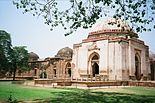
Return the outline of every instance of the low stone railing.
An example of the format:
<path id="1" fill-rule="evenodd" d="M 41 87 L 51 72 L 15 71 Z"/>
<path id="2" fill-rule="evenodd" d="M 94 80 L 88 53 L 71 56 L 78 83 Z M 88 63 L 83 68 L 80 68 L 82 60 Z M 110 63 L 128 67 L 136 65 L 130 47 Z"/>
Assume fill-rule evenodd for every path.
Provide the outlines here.
<path id="1" fill-rule="evenodd" d="M 75 80 L 67 79 L 54 79 L 56 80 L 52 79 L 35 79 L 34 82 L 35 80 L 35 84 L 50 85 L 57 84 L 55 85 L 64 86 L 72 86 L 70 85 L 77 86 L 81 86 L 90 87 L 94 87 L 109 86 L 138 86 L 151 87 L 155 87 L 155 82 L 149 81 L 94 81 L 96 80 L 92 81 L 85 80 L 79 79 Z"/>
<path id="2" fill-rule="evenodd" d="M 131 86 L 138 86 L 151 87 L 155 87 L 155 82 L 151 81 L 128 81 L 128 85 Z"/>

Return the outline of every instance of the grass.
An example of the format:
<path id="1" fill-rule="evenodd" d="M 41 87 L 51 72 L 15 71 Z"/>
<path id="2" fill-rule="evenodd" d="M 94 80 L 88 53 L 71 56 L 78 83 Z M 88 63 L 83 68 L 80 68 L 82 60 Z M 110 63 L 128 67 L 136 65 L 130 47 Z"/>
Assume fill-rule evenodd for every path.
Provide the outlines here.
<path id="1" fill-rule="evenodd" d="M 47 88 L 43 89 L 45 88 L 30 87 L 22 86 L 24 85 L 11 84 L 11 82 L 0 82 L 0 100 L 4 100 L 8 99 L 11 94 L 14 98 L 15 98 L 19 100 L 27 100 L 42 99 L 47 98 L 55 96 L 56 95 L 51 94 L 54 92 L 61 92 L 68 91 L 70 90 L 60 89 L 55 89 Z"/>
<path id="2" fill-rule="evenodd" d="M 10 95 L 12 95 L 14 100 L 15 98 L 19 101 L 35 101 L 41 103 L 72 103 L 114 103 L 118 102 L 119 103 L 155 103 L 155 88 L 137 87 L 116 88 L 103 89 L 89 90 L 63 88 L 65 89 L 48 88 L 30 87 L 15 84 L 11 84 L 11 82 L 0 82 L 0 102 L 5 101 L 7 101 Z"/>
<path id="3" fill-rule="evenodd" d="M 126 87 L 122 88 L 116 88 L 110 89 L 112 88 L 104 89 L 98 89 L 94 91 L 97 91 L 102 92 L 100 91 L 107 92 L 122 93 L 130 94 L 133 95 L 131 94 L 137 95 L 150 96 L 154 96 L 155 98 L 155 88 L 151 87 L 150 88 L 148 87 Z"/>

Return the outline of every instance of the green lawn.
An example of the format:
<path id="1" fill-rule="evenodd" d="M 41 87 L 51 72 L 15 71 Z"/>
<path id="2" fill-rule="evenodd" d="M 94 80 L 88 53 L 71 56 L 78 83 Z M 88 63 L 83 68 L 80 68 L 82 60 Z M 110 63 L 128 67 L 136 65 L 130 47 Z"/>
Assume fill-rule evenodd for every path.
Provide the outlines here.
<path id="1" fill-rule="evenodd" d="M 12 82 L 0 82 L 0 102 L 5 101 L 7 101 L 10 95 L 12 95 L 12 99 L 15 100 L 15 98 L 19 101 L 37 101 L 40 103 L 83 103 L 126 103 L 155 103 L 155 88 L 136 87 L 117 88 L 102 89 L 92 90 L 72 89 L 67 88 L 63 89 L 49 88 L 29 87 L 20 85 L 12 84 L 10 83 Z"/>

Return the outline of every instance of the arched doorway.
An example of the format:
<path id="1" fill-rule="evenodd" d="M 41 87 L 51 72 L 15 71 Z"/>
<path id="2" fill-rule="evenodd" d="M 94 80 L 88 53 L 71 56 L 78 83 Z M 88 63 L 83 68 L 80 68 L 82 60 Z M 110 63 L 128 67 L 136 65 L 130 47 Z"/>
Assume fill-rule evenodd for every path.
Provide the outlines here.
<path id="1" fill-rule="evenodd" d="M 92 72 L 94 78 L 96 74 L 99 74 L 99 65 L 95 62 L 92 66 L 92 70 L 93 74 Z"/>
<path id="2" fill-rule="evenodd" d="M 137 80 L 140 80 L 141 78 L 141 61 L 140 63 L 141 60 L 139 55 L 137 53 L 135 56 L 135 76 Z"/>
<path id="3" fill-rule="evenodd" d="M 98 74 L 99 74 L 99 55 L 97 53 L 93 53 L 90 58 L 91 64 L 91 69 L 93 78 L 94 77 Z"/>
<path id="4" fill-rule="evenodd" d="M 66 65 L 66 69 L 65 74 L 69 76 L 70 78 L 71 76 L 71 63 L 67 63 Z"/>
<path id="5" fill-rule="evenodd" d="M 56 67 L 55 69 L 54 67 L 53 72 L 54 77 L 56 77 Z"/>
<path id="6" fill-rule="evenodd" d="M 35 68 L 34 71 L 34 76 L 37 76 L 37 68 Z"/>
<path id="7" fill-rule="evenodd" d="M 151 80 L 155 80 L 155 62 L 153 61 L 151 61 L 150 64 L 151 64 L 150 67 L 151 71 L 151 75 L 149 76 L 151 76 Z"/>
<path id="8" fill-rule="evenodd" d="M 69 77 L 71 77 L 71 68 L 69 68 L 68 71 Z"/>

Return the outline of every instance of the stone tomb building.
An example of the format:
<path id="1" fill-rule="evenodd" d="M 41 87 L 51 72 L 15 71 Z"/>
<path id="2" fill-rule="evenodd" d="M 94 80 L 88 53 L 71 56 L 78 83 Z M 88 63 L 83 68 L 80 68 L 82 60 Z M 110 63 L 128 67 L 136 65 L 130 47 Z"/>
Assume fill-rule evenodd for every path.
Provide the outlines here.
<path id="1" fill-rule="evenodd" d="M 135 80 L 146 79 L 148 78 L 148 73 L 150 72 L 149 59 L 149 49 L 147 45 L 145 45 L 144 41 L 138 39 L 138 35 L 132 31 L 131 30 L 131 29 L 127 23 L 118 19 L 118 20 L 111 18 L 113 19 L 109 19 L 101 21 L 94 27 L 92 32 L 90 32 L 87 38 L 87 39 L 82 40 L 82 43 L 74 44 L 73 48 L 72 69 L 72 73 L 73 78 L 77 78 L 96 77 L 103 77 L 104 79 L 111 80 L 127 80 L 131 79 Z"/>

